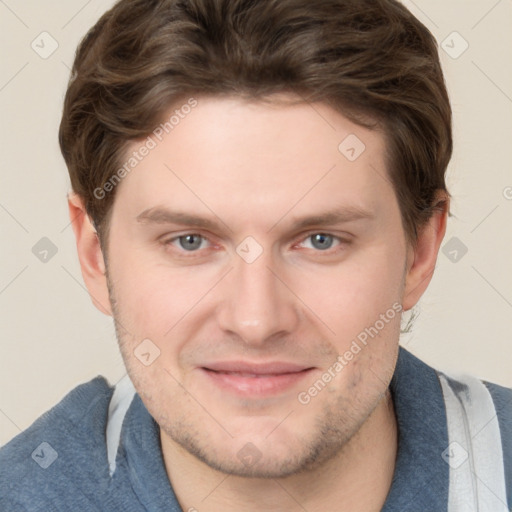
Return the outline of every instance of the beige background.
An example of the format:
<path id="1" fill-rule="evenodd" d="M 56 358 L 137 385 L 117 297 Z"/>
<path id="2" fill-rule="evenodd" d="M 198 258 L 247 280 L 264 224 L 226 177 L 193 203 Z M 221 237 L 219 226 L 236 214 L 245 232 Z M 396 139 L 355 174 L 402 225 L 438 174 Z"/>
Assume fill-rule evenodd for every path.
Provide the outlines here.
<path id="1" fill-rule="evenodd" d="M 0 274 L 0 308 L 2 317 L 0 339 L 0 445 L 24 429 L 75 386 L 102 373 L 113 384 L 124 375 L 124 367 L 118 351 L 111 319 L 100 314 L 92 305 L 83 284 L 67 215 L 66 197 L 69 187 L 67 172 L 56 142 L 62 101 L 76 45 L 86 31 L 113 2 L 104 0 L 32 1 L 0 0 L 0 38 L 2 50 L 0 71 L 1 145 L 0 227 L 2 240 Z M 403 2 L 432 31 L 444 49 L 441 54 L 454 111 L 455 151 L 447 179 L 453 198 L 453 214 L 444 243 L 459 243 L 459 248 L 450 245 L 440 254 L 434 280 L 421 302 L 421 309 L 412 334 L 403 337 L 401 343 L 429 364 L 446 371 L 471 374 L 511 387 L 512 325 L 512 72 L 512 2 L 508 0 L 410 0 Z M 42 237 L 50 238 L 58 252 L 43 263 L 31 250 Z M 50 35 L 59 46 L 46 60 L 31 48 L 32 41 L 40 53 L 52 49 Z M 461 243 L 468 249 L 462 256 Z M 45 30 L 50 36 L 39 36 Z"/>

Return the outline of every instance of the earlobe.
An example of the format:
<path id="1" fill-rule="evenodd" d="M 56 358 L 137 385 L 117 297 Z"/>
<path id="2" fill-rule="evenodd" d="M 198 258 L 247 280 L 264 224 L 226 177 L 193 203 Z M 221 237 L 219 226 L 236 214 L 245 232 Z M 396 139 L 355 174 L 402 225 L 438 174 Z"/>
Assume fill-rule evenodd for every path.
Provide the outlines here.
<path id="1" fill-rule="evenodd" d="M 76 245 L 83 278 L 92 300 L 95 307 L 103 313 L 107 315 L 112 315 L 107 284 L 105 263 L 99 240 L 98 235 L 86 211 L 82 198 L 74 193 L 70 193 L 68 197 L 68 205 L 70 218 L 76 241 Z"/>
<path id="2" fill-rule="evenodd" d="M 440 206 L 436 208 L 427 223 L 423 226 L 418 234 L 417 242 L 414 247 L 410 247 L 408 255 L 406 281 L 403 299 L 403 310 L 406 311 L 412 308 L 419 300 L 430 283 L 436 264 L 439 249 L 446 231 L 446 226 L 449 207 L 449 197 L 444 193 L 440 193 L 436 202 Z"/>

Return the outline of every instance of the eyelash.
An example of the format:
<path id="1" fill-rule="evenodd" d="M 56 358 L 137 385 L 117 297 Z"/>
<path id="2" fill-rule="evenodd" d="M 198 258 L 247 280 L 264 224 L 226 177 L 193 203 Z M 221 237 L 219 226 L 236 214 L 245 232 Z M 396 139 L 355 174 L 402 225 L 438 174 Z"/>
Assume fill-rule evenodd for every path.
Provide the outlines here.
<path id="1" fill-rule="evenodd" d="M 312 250 L 316 253 L 331 255 L 339 250 L 341 246 L 349 245 L 350 241 L 330 233 L 321 231 L 313 231 L 301 236 L 300 241 L 293 244 L 294 247 L 299 243 L 303 243 L 314 235 L 322 235 L 331 237 L 339 243 L 333 247 L 324 250 L 316 249 L 307 249 Z M 178 242 L 180 238 L 191 235 L 200 236 L 202 240 L 212 244 L 208 237 L 196 232 L 187 232 L 168 239 L 164 239 L 162 242 L 164 246 L 173 246 L 173 242 Z M 202 249 L 198 249 L 193 251 L 187 251 L 183 248 L 175 247 L 178 252 L 188 258 L 201 256 Z"/>

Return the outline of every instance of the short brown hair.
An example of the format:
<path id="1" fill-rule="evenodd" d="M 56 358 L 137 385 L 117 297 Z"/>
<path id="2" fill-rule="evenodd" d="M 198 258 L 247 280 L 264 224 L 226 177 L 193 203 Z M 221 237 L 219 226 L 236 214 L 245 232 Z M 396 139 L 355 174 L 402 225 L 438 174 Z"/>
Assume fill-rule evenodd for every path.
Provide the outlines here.
<path id="1" fill-rule="evenodd" d="M 356 123 L 367 126 L 369 118 L 382 128 L 387 144 L 387 167 L 400 207 L 403 225 L 408 240 L 415 242 L 419 229 L 437 207 L 436 191 L 446 192 L 445 173 L 452 151 L 451 110 L 434 37 L 403 5 L 392 0 L 119 0 L 88 32 L 78 47 L 65 99 L 59 134 L 59 143 L 70 174 L 72 188 L 84 201 L 87 212 L 105 243 L 116 189 L 99 199 L 94 191 L 103 186 L 122 164 L 128 144 L 149 135 L 171 106 L 190 95 L 237 95 L 247 99 L 263 100 L 274 93 L 291 92 L 310 102 L 325 102 Z"/>

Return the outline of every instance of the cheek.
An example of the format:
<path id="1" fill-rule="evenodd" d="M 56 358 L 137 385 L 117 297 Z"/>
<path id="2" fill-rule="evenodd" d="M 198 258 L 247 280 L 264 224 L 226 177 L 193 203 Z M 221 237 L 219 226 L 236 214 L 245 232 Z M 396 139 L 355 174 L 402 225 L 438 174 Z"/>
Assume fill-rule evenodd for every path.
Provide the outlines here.
<path id="1" fill-rule="evenodd" d="M 137 338 L 144 337 L 161 341 L 169 337 L 169 331 L 200 302 L 214 281 L 213 270 L 204 268 L 192 267 L 178 269 L 155 262 L 143 254 L 137 255 L 136 251 L 132 251 L 130 258 L 123 258 L 119 252 L 116 257 L 112 254 L 112 270 L 110 274 L 114 294 L 117 304 L 116 308 L 121 320 L 129 331 Z"/>
<path id="2" fill-rule="evenodd" d="M 372 324 L 396 303 L 400 303 L 403 280 L 403 259 L 399 249 L 393 251 L 389 245 L 381 244 L 364 250 L 336 266 L 317 270 L 313 272 L 304 272 L 296 276 L 297 294 L 308 307 L 338 336 L 352 336 L 365 327 Z"/>

